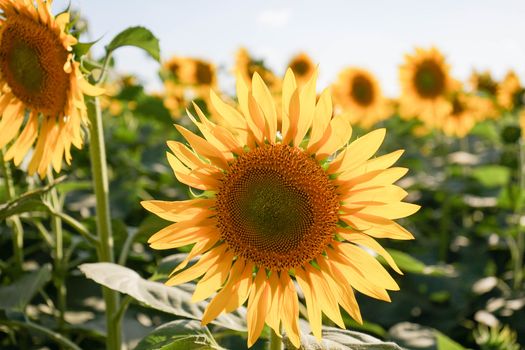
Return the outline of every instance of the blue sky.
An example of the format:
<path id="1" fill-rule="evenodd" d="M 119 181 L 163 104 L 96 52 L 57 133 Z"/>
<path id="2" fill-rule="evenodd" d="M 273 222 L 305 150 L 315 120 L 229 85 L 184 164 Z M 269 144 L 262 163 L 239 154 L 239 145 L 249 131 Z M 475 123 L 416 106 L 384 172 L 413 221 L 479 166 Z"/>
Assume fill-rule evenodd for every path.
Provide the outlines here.
<path id="1" fill-rule="evenodd" d="M 449 0 L 431 1 L 411 0 L 389 1 L 385 0 L 365 1 L 327 0 L 323 1 L 293 0 L 286 1 L 224 0 L 219 1 L 189 0 L 184 1 L 152 0 L 147 1 L 127 0 L 71 0 L 72 7 L 80 10 L 90 23 L 90 38 L 102 38 L 95 48 L 95 53 L 101 53 L 104 45 L 117 33 L 128 26 L 141 25 L 148 27 L 160 40 L 162 58 L 166 59 L 173 55 L 194 56 L 212 60 L 221 67 L 221 86 L 230 92 L 233 82 L 229 72 L 233 64 L 236 48 L 246 46 L 257 58 L 263 58 L 277 72 L 284 72 L 286 64 L 295 53 L 305 50 L 320 66 L 320 85 L 325 86 L 336 78 L 338 71 L 349 65 L 361 66 L 370 70 L 376 75 L 387 95 L 394 96 L 398 93 L 397 68 L 403 60 L 403 54 L 417 46 L 428 47 L 434 44 L 445 54 L 455 76 L 460 79 L 466 79 L 473 68 L 490 69 L 498 79 L 510 68 L 514 69 L 525 79 L 525 0 Z M 156 74 L 159 65 L 137 49 L 124 48 L 116 55 L 118 71 L 136 73 L 151 91 L 161 87 Z M 62 10 L 70 0 L 54 0 L 54 11 Z"/>

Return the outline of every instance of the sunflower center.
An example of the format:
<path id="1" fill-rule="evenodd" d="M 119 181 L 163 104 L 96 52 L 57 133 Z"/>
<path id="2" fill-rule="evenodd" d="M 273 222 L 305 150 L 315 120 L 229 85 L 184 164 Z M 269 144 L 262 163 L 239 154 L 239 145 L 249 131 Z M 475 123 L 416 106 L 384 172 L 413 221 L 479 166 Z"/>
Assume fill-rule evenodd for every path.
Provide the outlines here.
<path id="1" fill-rule="evenodd" d="M 202 62 L 197 62 L 196 65 L 196 79 L 198 83 L 198 84 L 205 85 L 211 85 L 213 78 L 213 73 L 211 68 L 209 64 L 206 64 Z"/>
<path id="2" fill-rule="evenodd" d="M 452 101 L 452 110 L 451 115 L 453 116 L 458 117 L 465 111 L 465 107 L 458 97 L 454 97 Z"/>
<path id="3" fill-rule="evenodd" d="M 2 39 L 0 43 L 0 72 L 15 96 L 31 109 L 35 109 L 47 115 L 56 116 L 63 112 L 69 88 L 69 76 L 63 69 L 69 54 L 61 43 L 59 34 L 51 29 L 22 15 L 10 15 L 1 26 L 0 33 Z"/>
<path id="4" fill-rule="evenodd" d="M 414 80 L 415 86 L 417 91 L 422 97 L 431 99 L 436 97 L 440 95 L 444 92 L 445 86 L 445 74 L 439 64 L 438 64 L 432 60 L 426 60 L 421 63 L 417 69 Z"/>
<path id="5" fill-rule="evenodd" d="M 333 185 L 321 167 L 311 158 L 298 148 L 278 144 L 261 147 L 244 154 L 237 158 L 224 178 L 216 196 L 217 224 L 222 238 L 236 254 L 254 262 L 259 266 L 274 270 L 286 270 L 305 264 L 321 254 L 333 238 L 338 217 L 339 202 Z"/>
<path id="6" fill-rule="evenodd" d="M 371 81 L 366 77 L 362 75 L 357 75 L 352 79 L 351 84 L 351 95 L 354 100 L 360 105 L 365 107 L 373 103 L 374 97 L 374 89 Z"/>
<path id="7" fill-rule="evenodd" d="M 293 72 L 300 76 L 303 76 L 307 74 L 309 70 L 310 66 L 305 60 L 298 60 L 289 65 Z"/>

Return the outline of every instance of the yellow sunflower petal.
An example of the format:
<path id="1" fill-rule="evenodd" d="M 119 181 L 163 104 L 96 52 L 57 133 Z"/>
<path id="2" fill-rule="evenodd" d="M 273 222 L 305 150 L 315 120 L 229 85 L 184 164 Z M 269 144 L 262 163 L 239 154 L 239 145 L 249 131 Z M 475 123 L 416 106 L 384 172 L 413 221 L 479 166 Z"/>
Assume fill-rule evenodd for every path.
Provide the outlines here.
<path id="1" fill-rule="evenodd" d="M 260 269 L 257 274 L 254 283 L 254 288 L 252 288 L 248 301 L 247 315 L 248 335 L 248 347 L 252 346 L 258 338 L 261 333 L 264 326 L 267 313 L 270 306 L 270 288 L 266 279 L 266 273 L 264 269 Z"/>
<path id="2" fill-rule="evenodd" d="M 300 345 L 300 332 L 298 323 L 299 315 L 299 306 L 297 294 L 295 287 L 288 273 L 281 273 L 280 280 L 282 291 L 282 299 L 280 312 L 280 316 L 284 328 L 290 340 L 294 346 L 298 348 Z"/>
<path id="3" fill-rule="evenodd" d="M 314 116 L 315 108 L 316 87 L 317 77 L 318 73 L 316 68 L 309 81 L 305 84 L 300 93 L 300 111 L 298 120 L 297 125 L 297 129 L 293 138 L 293 144 L 297 146 L 301 143 L 311 125 Z"/>
<path id="4" fill-rule="evenodd" d="M 372 238 L 365 234 L 354 232 L 356 231 L 341 228 L 336 232 L 348 241 L 368 248 L 374 251 L 383 257 L 392 268 L 399 274 L 403 274 L 399 268 L 390 254 L 376 241 Z"/>
<path id="5" fill-rule="evenodd" d="M 169 279 L 166 283 L 166 285 L 171 286 L 180 284 L 188 282 L 201 276 L 225 256 L 225 251 L 227 247 L 225 245 L 221 245 L 209 251 L 202 256 L 196 264 L 177 274 Z"/>
<path id="6" fill-rule="evenodd" d="M 231 268 L 233 259 L 234 256 L 232 252 L 227 252 L 221 259 L 220 261 L 209 269 L 199 281 L 196 286 L 195 290 L 192 296 L 192 302 L 195 302 L 203 300 L 207 298 L 217 291 L 220 288 L 227 278 Z"/>
<path id="7" fill-rule="evenodd" d="M 322 318 L 320 305 L 319 305 L 317 300 L 314 298 L 313 291 L 318 286 L 314 286 L 309 277 L 309 275 L 306 271 L 301 268 L 295 269 L 295 276 L 298 283 L 304 295 L 305 300 L 307 309 L 308 318 L 312 332 L 317 339 L 322 339 Z"/>
<path id="8" fill-rule="evenodd" d="M 141 204 L 144 208 L 162 218 L 170 221 L 177 222 L 187 220 L 194 220 L 197 218 L 202 218 L 213 215 L 208 208 L 214 205 L 215 200 L 211 199 L 198 198 L 190 200 L 173 202 L 156 200 L 142 201 Z"/>
<path id="9" fill-rule="evenodd" d="M 353 169 L 372 157 L 376 153 L 383 141 L 386 133 L 386 129 L 377 129 L 361 137 L 354 141 L 348 146 L 345 149 L 330 165 L 328 171 L 332 173 L 346 172 Z"/>
<path id="10" fill-rule="evenodd" d="M 270 143 L 275 143 L 275 139 L 277 130 L 277 115 L 272 95 L 262 79 L 258 73 L 255 73 L 252 80 L 252 89 L 253 95 L 257 103 L 260 107 L 266 123 L 268 130 L 267 138 Z"/>
<path id="11" fill-rule="evenodd" d="M 332 102 L 330 93 L 330 89 L 325 89 L 321 94 L 315 108 L 314 118 L 312 123 L 312 127 L 310 139 L 308 145 L 307 151 L 311 153 L 315 152 L 312 148 L 322 139 L 328 126 L 329 126 L 332 115 Z"/>

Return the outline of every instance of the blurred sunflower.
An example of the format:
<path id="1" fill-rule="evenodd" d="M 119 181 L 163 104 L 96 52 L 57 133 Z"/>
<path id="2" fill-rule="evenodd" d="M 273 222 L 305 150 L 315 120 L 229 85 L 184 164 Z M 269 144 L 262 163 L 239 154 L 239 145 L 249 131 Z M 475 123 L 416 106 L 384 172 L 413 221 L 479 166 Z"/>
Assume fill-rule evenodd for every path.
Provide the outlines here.
<path id="1" fill-rule="evenodd" d="M 190 116 L 205 138 L 200 137 L 181 126 L 176 126 L 192 148 L 175 141 L 169 141 L 168 159 L 178 181 L 205 192 L 199 198 L 174 202 L 154 200 L 141 202 L 146 209 L 174 223 L 153 235 L 148 241 L 153 249 L 171 249 L 194 244 L 186 259 L 175 269 L 167 285 L 178 285 L 201 277 L 192 296 L 194 301 L 206 299 L 218 291 L 206 308 L 202 323 L 207 324 L 223 312 L 230 312 L 247 302 L 248 346 L 252 346 L 260 335 L 265 323 L 279 335 L 281 323 L 294 346 L 300 346 L 298 297 L 294 281 L 298 283 L 305 298 L 308 317 L 314 336 L 321 338 L 322 312 L 339 326 L 344 327 L 339 304 L 356 320 L 362 322 L 353 289 L 375 298 L 390 301 L 387 290 L 398 290 L 398 285 L 378 261 L 363 248 L 370 249 L 383 256 L 394 270 L 401 273 L 391 257 L 374 238 L 413 239 L 413 235 L 392 220 L 412 215 L 420 207 L 400 201 L 408 194 L 393 183 L 406 173 L 406 168 L 390 168 L 403 152 L 397 151 L 372 159 L 385 137 L 385 129 L 375 130 L 349 144 L 351 126 L 346 118 L 339 116 L 332 117 L 332 103 L 329 89 L 324 90 L 316 103 L 316 72 L 302 88 L 298 86 L 290 68 L 283 81 L 282 114 L 282 127 L 278 129 L 277 112 L 271 94 L 259 74 L 255 73 L 249 86 L 240 74 L 237 78 L 237 94 L 240 111 L 223 101 L 212 91 L 211 99 L 223 126 L 210 122 L 196 106 L 199 121 Z M 187 268 L 188 261 L 201 254 L 199 261 Z"/>
<path id="2" fill-rule="evenodd" d="M 435 47 L 428 50 L 417 48 L 414 55 L 405 54 L 405 63 L 400 66 L 400 78 L 402 89 L 402 94 L 400 100 L 400 112 L 403 117 L 418 117 L 431 126 L 440 122 L 440 118 L 449 113 L 449 105 L 446 101 L 447 95 L 453 87 L 454 83 L 449 74 L 449 67 L 446 63 L 444 57 Z"/>
<path id="3" fill-rule="evenodd" d="M 519 78 L 514 71 L 509 71 L 502 82 L 500 84 L 497 91 L 497 101 L 500 106 L 506 109 L 511 110 L 520 106 L 524 104 L 523 97 L 524 99 L 524 90 L 520 82 Z"/>
<path id="4" fill-rule="evenodd" d="M 171 80 L 165 80 L 164 85 L 163 104 L 170 113 L 173 118 L 179 119 L 187 105 L 184 94 L 184 88 Z"/>
<path id="5" fill-rule="evenodd" d="M 469 81 L 471 87 L 473 91 L 480 92 L 486 94 L 490 96 L 496 96 L 498 88 L 498 84 L 493 78 L 490 71 L 486 71 L 480 72 L 474 70 L 471 74 Z"/>
<path id="6" fill-rule="evenodd" d="M 378 82 L 371 73 L 365 70 L 357 68 L 348 68 L 339 73 L 338 81 L 334 84 L 332 89 L 336 105 L 341 106 L 352 124 L 356 123 L 365 128 L 369 128 L 379 121 L 387 117 L 392 110 L 383 97 Z"/>
<path id="7" fill-rule="evenodd" d="M 450 101 L 451 107 L 450 112 L 443 118 L 441 127 L 446 135 L 453 136 L 461 138 L 466 136 L 474 126 L 477 120 L 481 120 L 480 115 L 482 112 L 478 107 L 478 103 L 481 97 L 470 95 L 462 91 L 458 91 L 451 94 Z"/>
<path id="8" fill-rule="evenodd" d="M 314 63 L 310 57 L 305 53 L 299 53 L 290 60 L 288 67 L 292 69 L 298 83 L 302 85 L 307 82 L 315 71 L 315 67 Z"/>
<path id="9" fill-rule="evenodd" d="M 276 77 L 272 71 L 265 66 L 263 60 L 256 60 L 252 58 L 246 48 L 240 47 L 236 53 L 234 72 L 236 75 L 240 74 L 247 84 L 251 84 L 251 78 L 256 71 L 261 77 L 265 83 L 270 89 L 272 93 L 279 92 L 281 88 L 281 81 Z"/>
<path id="10" fill-rule="evenodd" d="M 162 68 L 167 74 L 166 78 L 174 81 L 178 83 L 183 83 L 189 79 L 188 74 L 189 68 L 187 67 L 191 64 L 189 59 L 185 57 L 176 56 L 172 56 L 172 57 L 163 63 Z"/>
<path id="11" fill-rule="evenodd" d="M 0 5 L 2 16 L 0 27 L 0 148 L 15 140 L 5 154 L 5 160 L 13 159 L 17 166 L 37 141 L 28 169 L 29 175 L 37 172 L 43 179 L 51 163 L 56 173 L 61 170 L 63 157 L 69 165 L 71 161 L 70 145 L 81 148 L 83 144 L 81 126 L 88 121 L 83 94 L 92 95 L 100 94 L 102 90 L 87 83 L 80 71 L 78 62 L 73 60 L 72 47 L 78 40 L 68 33 L 69 13 L 63 12 L 55 18 L 51 13 L 50 2 L 38 1 L 17 1 L 1 0 Z"/>
<path id="12" fill-rule="evenodd" d="M 215 65 L 211 63 L 204 60 L 198 59 L 191 59 L 188 72 L 188 83 L 195 86 L 200 87 L 206 88 L 215 87 L 217 82 L 216 69 Z"/>

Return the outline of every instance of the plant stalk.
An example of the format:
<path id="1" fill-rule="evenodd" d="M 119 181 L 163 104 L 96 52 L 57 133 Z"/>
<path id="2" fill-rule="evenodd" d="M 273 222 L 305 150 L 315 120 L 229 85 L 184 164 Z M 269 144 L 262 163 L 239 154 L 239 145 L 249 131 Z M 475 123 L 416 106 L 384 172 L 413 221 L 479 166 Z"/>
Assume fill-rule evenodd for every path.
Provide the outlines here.
<path id="1" fill-rule="evenodd" d="M 6 220 L 13 230 L 13 251 L 15 263 L 15 273 L 18 274 L 23 271 L 24 254 L 23 249 L 24 244 L 23 239 L 24 233 L 21 221 L 18 215 L 13 215 Z M 0 162 L 2 169 L 6 191 L 6 196 L 8 201 L 15 199 L 16 194 L 13 182 L 10 165 L 4 160 L 4 153 L 2 149 L 0 149 Z"/>
<path id="2" fill-rule="evenodd" d="M 268 350 L 282 350 L 282 340 L 276 332 L 272 329 L 271 328 L 271 332 L 269 344 Z"/>
<path id="3" fill-rule="evenodd" d="M 92 172 L 96 201 L 96 220 L 99 244 L 97 249 L 98 259 L 101 262 L 114 262 L 113 241 L 109 202 L 109 189 L 105 146 L 101 110 L 98 97 L 93 97 L 88 102 L 88 113 L 90 120 L 90 155 L 92 166 Z M 103 292 L 106 308 L 106 329 L 107 333 L 106 344 L 106 350 L 120 350 L 121 346 L 121 331 L 117 322 L 114 322 L 119 302 L 118 293 L 103 286 Z"/>
<path id="4" fill-rule="evenodd" d="M 517 232 L 515 244 L 516 251 L 514 261 L 514 283 L 513 287 L 517 290 L 521 289 L 523 281 L 523 262 L 525 246 L 525 239 L 522 227 L 521 218 L 523 214 L 523 207 L 522 203 L 524 199 L 525 189 L 525 153 L 524 146 L 525 148 L 524 140 L 520 138 L 519 147 L 519 191 L 518 202 L 516 206 L 517 222 Z"/>
<path id="5" fill-rule="evenodd" d="M 62 221 L 60 217 L 55 215 L 51 215 L 51 224 L 54 235 L 54 255 L 55 277 L 54 281 L 57 292 L 57 305 L 59 316 L 59 329 L 63 328 L 65 324 L 65 312 L 67 308 L 66 296 L 67 294 L 65 281 L 66 271 L 66 264 L 64 260 L 63 245 L 63 234 Z M 62 212 L 62 207 L 56 187 L 53 187 L 50 191 L 51 204 L 55 212 Z M 51 185 L 54 181 L 53 173 L 49 169 L 48 174 L 48 180 Z"/>

